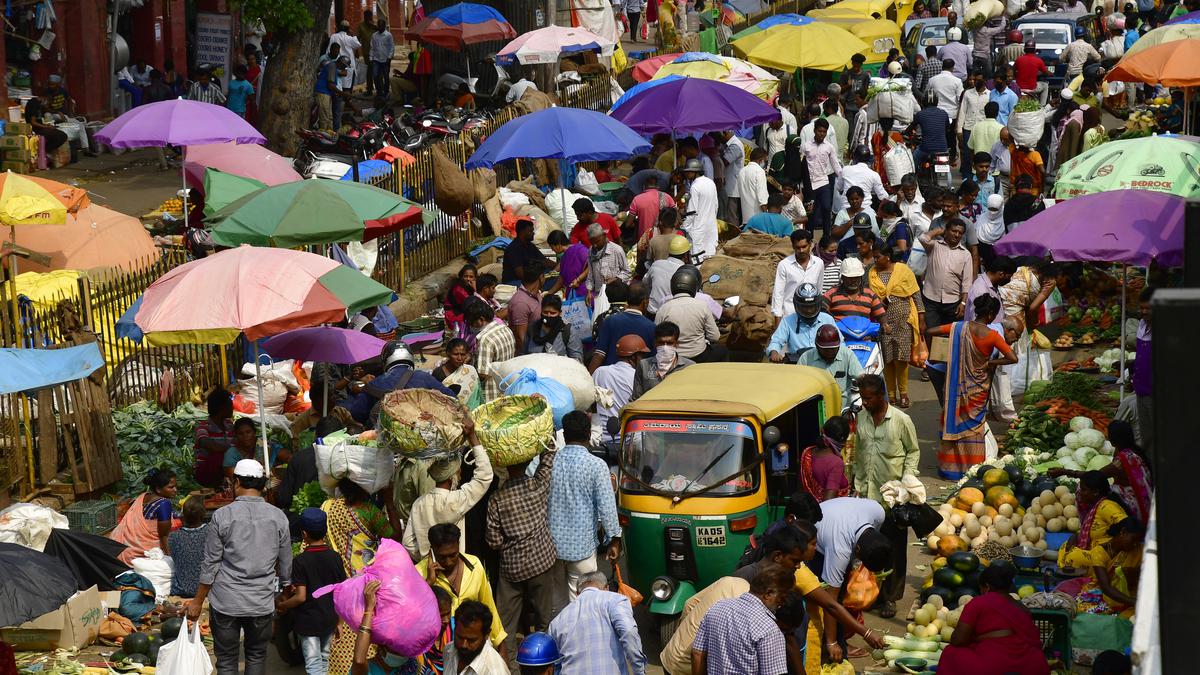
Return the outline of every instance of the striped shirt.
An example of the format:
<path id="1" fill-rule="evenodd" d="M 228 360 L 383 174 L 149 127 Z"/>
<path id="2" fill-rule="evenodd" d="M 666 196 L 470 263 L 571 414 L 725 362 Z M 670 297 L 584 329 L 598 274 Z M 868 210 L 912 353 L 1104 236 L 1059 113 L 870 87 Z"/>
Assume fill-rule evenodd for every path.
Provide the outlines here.
<path id="1" fill-rule="evenodd" d="M 511 330 L 505 323 L 491 323 L 483 328 L 476 337 L 476 361 L 475 366 L 481 378 L 485 378 L 484 383 L 484 395 L 485 401 L 491 401 L 499 397 L 502 393 L 499 385 L 500 379 L 490 372 L 491 363 L 505 361 L 515 357 L 515 340 Z"/>
<path id="2" fill-rule="evenodd" d="M 187 97 L 190 100 L 203 102 L 218 105 L 224 105 L 226 102 L 226 96 L 217 83 L 213 81 L 206 86 L 197 81 L 192 84 Z"/>
<path id="3" fill-rule="evenodd" d="M 691 649 L 707 654 L 707 672 L 724 674 L 743 673 L 755 673 L 759 675 L 782 675 L 788 672 L 785 639 L 772 614 L 758 597 L 749 592 L 737 597 L 719 601 L 712 606 L 701 622 Z"/>
<path id="4" fill-rule="evenodd" d="M 820 281 L 820 289 L 823 294 L 836 287 L 840 281 L 842 260 L 836 259 L 831 263 L 826 263 L 823 270 Z"/>
<path id="5" fill-rule="evenodd" d="M 824 294 L 824 310 L 836 319 L 840 319 L 850 316 L 857 316 L 870 319 L 875 322 L 880 322 L 884 314 L 884 308 L 880 299 L 871 289 L 864 287 L 856 295 L 849 295 L 839 285 L 832 288 Z"/>

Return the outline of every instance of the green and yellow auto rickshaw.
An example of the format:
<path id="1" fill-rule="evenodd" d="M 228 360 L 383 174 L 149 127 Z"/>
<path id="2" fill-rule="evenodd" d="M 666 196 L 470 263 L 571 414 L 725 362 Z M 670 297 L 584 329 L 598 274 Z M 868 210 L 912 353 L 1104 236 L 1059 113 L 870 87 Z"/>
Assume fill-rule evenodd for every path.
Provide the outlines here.
<path id="1" fill-rule="evenodd" d="M 686 601 L 718 578 L 731 574 L 753 536 L 781 517 L 788 498 L 797 488 L 800 450 L 817 443 L 827 414 L 837 414 L 842 403 L 838 386 L 826 371 L 803 366 L 763 363 L 702 363 L 677 371 L 622 411 L 618 506 L 630 568 L 630 582 L 649 599 L 649 612 L 659 615 L 664 644 L 673 632 Z"/>

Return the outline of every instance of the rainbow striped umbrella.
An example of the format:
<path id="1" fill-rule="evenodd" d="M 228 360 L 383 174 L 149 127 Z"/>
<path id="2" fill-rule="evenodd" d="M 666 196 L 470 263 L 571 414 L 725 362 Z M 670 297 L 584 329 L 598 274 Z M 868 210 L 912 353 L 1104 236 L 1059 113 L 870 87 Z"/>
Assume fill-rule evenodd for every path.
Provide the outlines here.
<path id="1" fill-rule="evenodd" d="M 463 46 L 487 41 L 513 39 L 518 35 L 501 13 L 490 6 L 463 2 L 432 12 L 405 32 L 405 37 L 460 52 Z"/>

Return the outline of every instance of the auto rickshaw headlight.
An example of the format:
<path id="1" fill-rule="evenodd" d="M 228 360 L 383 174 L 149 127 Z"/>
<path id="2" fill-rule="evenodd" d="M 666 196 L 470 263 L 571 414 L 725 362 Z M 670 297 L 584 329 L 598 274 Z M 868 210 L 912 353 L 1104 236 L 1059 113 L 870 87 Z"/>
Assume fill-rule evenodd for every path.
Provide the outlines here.
<path id="1" fill-rule="evenodd" d="M 653 580 L 650 587 L 651 593 L 656 600 L 663 601 L 669 600 L 674 594 L 677 589 L 677 584 L 674 579 L 666 576 L 660 576 Z"/>

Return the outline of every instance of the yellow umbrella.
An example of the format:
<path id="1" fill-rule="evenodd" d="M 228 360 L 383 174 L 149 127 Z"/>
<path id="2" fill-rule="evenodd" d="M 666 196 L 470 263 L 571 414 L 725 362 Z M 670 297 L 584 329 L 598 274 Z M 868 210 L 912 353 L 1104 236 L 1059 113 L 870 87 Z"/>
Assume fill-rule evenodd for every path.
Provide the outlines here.
<path id="1" fill-rule="evenodd" d="M 677 59 L 662 66 L 654 75 L 652 79 L 660 79 L 673 75 L 720 81 L 737 87 L 769 102 L 775 97 L 779 87 L 779 78 L 751 63 L 730 57 L 708 54 L 687 53 Z"/>
<path id="2" fill-rule="evenodd" d="M 777 25 L 735 41 L 731 43 L 735 55 L 763 67 L 772 68 L 789 72 L 799 69 L 838 70 L 845 66 L 854 54 L 869 49 L 869 45 L 845 29 L 823 22 L 816 21 L 802 25 Z"/>

